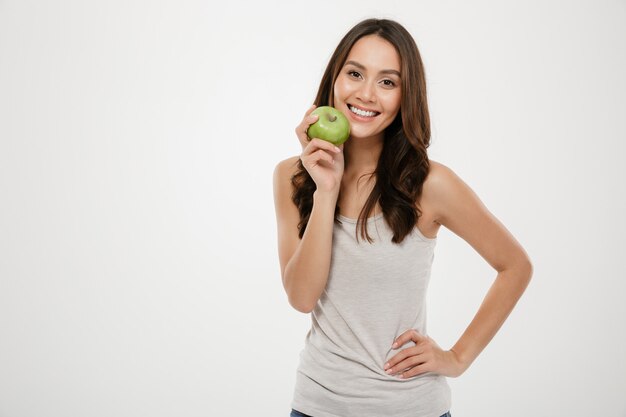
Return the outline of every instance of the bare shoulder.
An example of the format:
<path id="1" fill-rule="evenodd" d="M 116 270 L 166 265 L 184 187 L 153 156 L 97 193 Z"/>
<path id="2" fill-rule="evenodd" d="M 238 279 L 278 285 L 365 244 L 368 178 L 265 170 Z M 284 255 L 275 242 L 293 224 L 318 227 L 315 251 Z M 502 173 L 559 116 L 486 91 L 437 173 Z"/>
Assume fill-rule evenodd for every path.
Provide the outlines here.
<path id="1" fill-rule="evenodd" d="M 297 168 L 297 164 L 300 156 L 294 156 L 283 160 L 277 163 L 274 170 L 274 180 L 278 180 L 286 178 L 290 179 L 292 175 L 296 172 Z"/>
<path id="2" fill-rule="evenodd" d="M 273 179 L 274 199 L 279 222 L 285 214 L 293 214 L 295 207 L 291 201 L 292 189 L 291 179 L 296 172 L 298 167 L 299 156 L 294 156 L 278 162 L 274 170 Z"/>
<path id="3" fill-rule="evenodd" d="M 279 162 L 274 169 L 274 176 L 273 180 L 274 186 L 274 201 L 276 210 L 276 214 L 279 226 L 286 221 L 289 223 L 289 228 L 298 219 L 298 211 L 295 205 L 291 199 L 293 192 L 293 187 L 291 183 L 291 179 L 298 169 L 299 155 L 286 159 Z"/>
<path id="4" fill-rule="evenodd" d="M 430 169 L 425 184 L 441 186 L 450 185 L 450 182 L 454 182 L 458 177 L 452 169 L 445 165 L 439 162 L 433 160 L 429 160 L 430 165 Z"/>
<path id="5" fill-rule="evenodd" d="M 429 173 L 423 185 L 422 194 L 422 203 L 427 206 L 432 218 L 439 223 L 446 214 L 446 211 L 453 202 L 447 199 L 455 195 L 460 196 L 465 200 L 473 192 L 461 178 L 449 167 L 437 161 L 429 160 L 430 168 Z"/>
<path id="6" fill-rule="evenodd" d="M 423 186 L 423 192 L 435 221 L 465 240 L 497 270 L 501 270 L 512 265 L 522 265 L 527 270 L 530 263 L 527 255 L 519 243 L 500 221 L 490 212 L 477 195 L 452 169 L 438 162 L 430 161 L 431 168 Z"/>

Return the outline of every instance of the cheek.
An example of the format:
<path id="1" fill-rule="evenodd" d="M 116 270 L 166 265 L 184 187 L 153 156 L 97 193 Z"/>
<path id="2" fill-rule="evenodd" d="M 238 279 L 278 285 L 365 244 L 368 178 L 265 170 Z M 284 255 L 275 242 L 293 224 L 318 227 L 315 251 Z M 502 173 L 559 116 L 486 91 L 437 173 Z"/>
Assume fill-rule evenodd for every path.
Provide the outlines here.
<path id="1" fill-rule="evenodd" d="M 335 81 L 334 92 L 335 97 L 343 98 L 347 97 L 350 93 L 350 84 L 347 82 L 341 77 L 340 77 Z"/>
<path id="2" fill-rule="evenodd" d="M 399 94 L 395 94 L 388 97 L 387 96 L 386 105 L 387 109 L 391 112 L 395 113 L 400 109 L 401 101 L 401 95 Z"/>
<path id="3" fill-rule="evenodd" d="M 334 89 L 335 97 L 344 100 L 347 98 L 352 96 L 358 88 L 358 84 L 353 81 L 346 78 L 347 77 L 339 76 L 335 81 L 335 85 Z"/>

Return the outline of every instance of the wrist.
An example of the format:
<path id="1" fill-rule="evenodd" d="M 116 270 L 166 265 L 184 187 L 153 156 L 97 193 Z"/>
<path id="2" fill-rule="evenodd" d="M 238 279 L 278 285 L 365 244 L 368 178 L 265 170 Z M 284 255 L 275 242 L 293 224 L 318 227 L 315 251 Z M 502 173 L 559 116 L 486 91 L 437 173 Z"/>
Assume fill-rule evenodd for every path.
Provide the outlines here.
<path id="1" fill-rule="evenodd" d="M 454 359 L 456 365 L 457 371 L 455 376 L 459 376 L 465 372 L 469 367 L 470 363 L 458 352 L 452 348 L 448 350 L 452 355 Z"/>
<path id="2" fill-rule="evenodd" d="M 314 203 L 324 205 L 335 207 L 338 199 L 338 194 L 339 194 L 338 190 L 327 190 L 329 191 L 317 189 L 313 194 Z"/>

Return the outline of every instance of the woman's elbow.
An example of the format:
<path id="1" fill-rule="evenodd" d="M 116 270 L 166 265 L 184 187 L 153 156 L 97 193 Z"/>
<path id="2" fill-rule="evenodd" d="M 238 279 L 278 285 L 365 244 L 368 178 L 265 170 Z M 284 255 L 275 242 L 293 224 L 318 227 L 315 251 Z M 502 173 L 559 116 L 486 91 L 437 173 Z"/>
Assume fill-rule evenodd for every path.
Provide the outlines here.
<path id="1" fill-rule="evenodd" d="M 532 262 L 528 256 L 525 256 L 522 261 L 519 267 L 524 278 L 528 281 L 530 281 L 533 275 L 534 269 L 533 263 Z"/>
<path id="2" fill-rule="evenodd" d="M 307 314 L 311 312 L 315 307 L 317 300 L 312 297 L 307 295 L 301 288 L 295 288 L 289 285 L 285 285 L 285 289 L 288 297 L 289 304 L 296 310 L 303 313 Z"/>
<path id="3" fill-rule="evenodd" d="M 525 257 L 517 262 L 510 269 L 512 276 L 516 277 L 519 284 L 525 291 L 526 288 L 532 279 L 534 266 L 531 261 L 528 257 Z"/>
<path id="4" fill-rule="evenodd" d="M 524 289 L 527 287 L 533 275 L 533 265 L 529 257 L 525 255 L 520 256 L 513 260 L 507 265 L 499 269 L 497 269 L 499 276 L 507 277 L 507 280 L 512 279 L 520 286 Z"/>
<path id="5" fill-rule="evenodd" d="M 302 313 L 309 314 L 315 307 L 315 303 L 309 302 L 311 301 L 304 300 L 300 297 L 289 296 L 288 298 L 291 306 L 296 310 Z"/>
<path id="6" fill-rule="evenodd" d="M 315 307 L 319 298 L 319 295 L 315 296 L 311 289 L 303 285 L 296 280 L 294 280 L 294 276 L 283 273 L 282 279 L 284 288 L 287 295 L 289 304 L 297 311 L 307 314 L 311 312 Z"/>

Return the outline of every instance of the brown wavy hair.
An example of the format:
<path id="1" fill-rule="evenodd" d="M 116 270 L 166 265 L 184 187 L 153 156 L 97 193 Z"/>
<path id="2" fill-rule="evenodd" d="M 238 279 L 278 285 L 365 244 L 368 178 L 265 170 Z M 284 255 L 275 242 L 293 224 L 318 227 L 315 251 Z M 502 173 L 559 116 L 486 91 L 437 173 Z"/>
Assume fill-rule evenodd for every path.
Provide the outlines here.
<path id="1" fill-rule="evenodd" d="M 401 65 L 401 103 L 399 112 L 394 121 L 385 129 L 383 146 L 375 172 L 376 182 L 358 218 L 357 227 L 362 237 L 373 243 L 367 231 L 367 219 L 378 201 L 382 209 L 384 218 L 393 231 L 392 243 L 400 243 L 413 230 L 421 213 L 417 203 L 430 167 L 427 152 L 430 142 L 430 120 L 427 102 L 425 71 L 418 48 L 412 36 L 400 23 L 386 19 L 367 19 L 357 24 L 345 35 L 336 48 L 322 77 L 314 104 L 318 106 L 333 105 L 333 87 L 352 47 L 361 38 L 368 35 L 376 35 L 392 44 L 399 54 Z M 316 184 L 299 159 L 297 171 L 290 180 L 293 186 L 292 200 L 299 210 L 300 220 L 298 226 L 300 239 L 302 238 L 310 217 L 313 205 L 313 194 L 316 189 Z M 340 223 L 338 218 L 339 206 L 335 207 L 335 222 Z"/>

